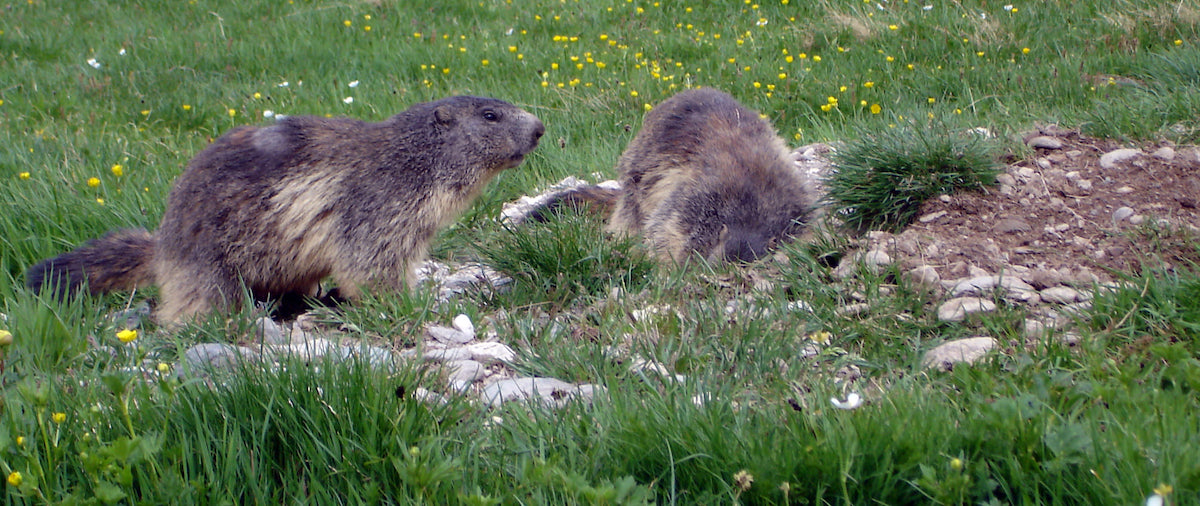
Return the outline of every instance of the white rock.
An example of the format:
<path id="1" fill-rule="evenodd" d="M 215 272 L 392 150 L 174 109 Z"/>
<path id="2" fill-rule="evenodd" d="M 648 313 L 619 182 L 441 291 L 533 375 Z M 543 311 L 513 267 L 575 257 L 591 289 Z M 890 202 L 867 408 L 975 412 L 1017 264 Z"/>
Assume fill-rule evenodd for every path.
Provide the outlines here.
<path id="1" fill-rule="evenodd" d="M 322 338 L 317 338 L 305 342 L 269 347 L 267 351 L 278 358 L 287 357 L 306 361 L 310 361 L 324 357 L 331 354 L 338 358 L 347 358 L 351 353 L 351 349 L 342 346 Z"/>
<path id="2" fill-rule="evenodd" d="M 585 390 L 576 385 L 552 378 L 516 378 L 498 381 L 486 386 L 481 394 L 481 398 L 490 405 L 497 406 L 504 402 L 516 400 L 526 400 L 537 401 L 548 407 L 558 407 L 563 405 L 573 397 L 578 396 L 590 395 L 596 391 L 597 387 L 591 386 Z"/>
<path id="3" fill-rule="evenodd" d="M 1134 215 L 1135 212 L 1132 208 L 1125 206 L 1119 208 L 1113 213 L 1112 218 L 1114 222 L 1119 222 L 1124 220 Z"/>
<path id="4" fill-rule="evenodd" d="M 1043 301 L 1059 304 L 1072 304 L 1078 302 L 1083 302 L 1091 299 L 1090 295 L 1067 286 L 1057 286 L 1044 289 L 1040 293 Z"/>
<path id="5" fill-rule="evenodd" d="M 998 344 L 996 340 L 990 337 L 976 337 L 948 342 L 929 351 L 922 360 L 923 367 L 927 368 L 936 367 L 946 370 L 950 370 L 958 363 L 974 363 L 983 357 Z"/>
<path id="6" fill-rule="evenodd" d="M 472 339 L 474 339 L 476 335 L 476 330 L 474 325 L 470 318 L 465 314 L 458 314 L 453 320 L 453 327 L 464 334 L 468 335 Z"/>
<path id="7" fill-rule="evenodd" d="M 185 363 L 194 369 L 231 368 L 237 365 L 244 360 L 257 363 L 260 359 L 260 355 L 252 349 L 225 343 L 201 343 L 188 348 L 184 354 Z"/>
<path id="8" fill-rule="evenodd" d="M 460 344 L 464 344 L 473 340 L 474 336 L 462 332 L 458 329 L 434 325 L 426 326 L 425 335 L 438 342 L 450 345 Z"/>
<path id="9" fill-rule="evenodd" d="M 1162 147 L 1151 153 L 1154 158 L 1169 162 L 1173 161 L 1176 155 L 1175 150 L 1170 147 Z"/>
<path id="10" fill-rule="evenodd" d="M 1106 153 L 1100 157 L 1100 164 L 1102 168 L 1109 169 L 1115 168 L 1118 164 L 1138 157 L 1143 154 L 1139 149 L 1123 148 Z"/>
<path id="11" fill-rule="evenodd" d="M 927 265 L 923 265 L 912 269 L 906 272 L 907 279 L 912 283 L 929 289 L 938 287 L 940 284 L 940 277 L 937 271 L 934 267 Z"/>
<path id="12" fill-rule="evenodd" d="M 864 263 L 875 271 L 877 272 L 883 267 L 891 265 L 892 259 L 889 254 L 882 250 L 874 249 L 875 250 L 868 251 L 864 257 Z"/>
<path id="13" fill-rule="evenodd" d="M 932 222 L 948 214 L 948 211 L 942 210 L 923 215 L 917 218 L 920 223 L 927 223 Z"/>
<path id="14" fill-rule="evenodd" d="M 427 361 L 438 362 L 451 362 L 455 361 L 468 360 L 472 358 L 471 352 L 461 347 L 452 347 L 450 348 L 437 348 L 425 350 L 423 354 L 423 359 Z"/>
<path id="15" fill-rule="evenodd" d="M 939 321 L 961 321 L 965 319 L 968 314 L 994 311 L 997 307 L 992 301 L 975 297 L 959 297 L 948 300 L 938 308 L 937 313 Z"/>
<path id="16" fill-rule="evenodd" d="M 1048 136 L 1037 136 L 1027 140 L 1027 145 L 1032 148 L 1053 149 L 1061 149 L 1064 145 L 1061 141 L 1056 138 Z"/>
<path id="17" fill-rule="evenodd" d="M 278 324 L 268 317 L 260 317 L 255 323 L 256 336 L 259 342 L 270 345 L 285 344 L 289 341 L 288 337 L 284 336 L 283 332 Z"/>
<path id="18" fill-rule="evenodd" d="M 463 350 L 469 353 L 471 359 L 475 360 L 484 364 L 489 364 L 497 362 L 511 362 L 516 356 L 515 351 L 510 347 L 504 344 L 497 342 L 483 342 L 473 344 L 463 347 Z"/>
<path id="19" fill-rule="evenodd" d="M 976 277 L 961 281 L 950 290 L 950 296 L 957 297 L 976 295 L 986 295 L 998 288 L 1004 291 L 1004 298 L 1025 302 L 1030 301 L 1037 292 L 1032 286 L 1015 276 L 986 276 Z"/>
<path id="20" fill-rule="evenodd" d="M 483 378 L 486 373 L 486 368 L 479 362 L 472 360 L 458 360 L 446 363 L 445 368 L 447 375 L 447 380 L 453 390 L 461 391 L 465 389 L 475 382 Z"/>

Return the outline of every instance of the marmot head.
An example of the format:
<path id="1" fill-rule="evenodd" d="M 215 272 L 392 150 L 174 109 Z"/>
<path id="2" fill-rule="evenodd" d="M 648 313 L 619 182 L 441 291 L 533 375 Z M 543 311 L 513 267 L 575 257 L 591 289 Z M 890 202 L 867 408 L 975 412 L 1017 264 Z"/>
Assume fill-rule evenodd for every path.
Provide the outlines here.
<path id="1" fill-rule="evenodd" d="M 495 171 L 516 167 L 524 160 L 525 155 L 534 150 L 545 131 L 543 123 L 534 115 L 502 100 L 484 97 L 456 96 L 417 106 L 428 113 L 436 130 L 440 132 L 443 143 L 469 154 L 470 158 L 482 164 L 485 168 Z"/>
<path id="2" fill-rule="evenodd" d="M 778 245 L 803 232 L 809 219 L 810 207 L 803 187 L 798 180 L 774 181 L 779 186 L 751 185 L 729 185 L 703 191 L 684 197 L 684 204 L 675 214 L 681 230 L 687 237 L 686 249 L 713 261 L 749 262 L 760 258 Z"/>

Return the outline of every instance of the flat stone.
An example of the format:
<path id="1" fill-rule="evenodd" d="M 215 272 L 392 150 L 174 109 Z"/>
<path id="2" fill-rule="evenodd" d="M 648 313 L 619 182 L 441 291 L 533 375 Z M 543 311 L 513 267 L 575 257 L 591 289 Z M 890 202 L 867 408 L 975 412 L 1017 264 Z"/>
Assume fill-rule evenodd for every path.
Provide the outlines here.
<path id="1" fill-rule="evenodd" d="M 1025 221 L 1018 218 L 1006 218 L 1000 220 L 994 225 L 993 230 L 995 233 L 1002 234 L 1019 233 L 1030 232 L 1032 229 L 1031 225 Z"/>
<path id="2" fill-rule="evenodd" d="M 1091 299 L 1091 295 L 1066 286 L 1057 286 L 1043 289 L 1040 294 L 1043 301 L 1059 304 L 1073 304 L 1079 302 L 1083 302 Z"/>
<path id="3" fill-rule="evenodd" d="M 278 358 L 290 358 L 308 361 L 319 359 L 329 355 L 342 359 L 349 357 L 352 353 L 351 349 L 321 338 L 317 338 L 305 342 L 267 347 L 268 352 Z"/>
<path id="4" fill-rule="evenodd" d="M 580 388 L 576 385 L 552 378 L 530 378 L 526 377 L 501 380 L 486 386 L 481 394 L 481 399 L 494 407 L 509 401 L 536 401 L 543 405 L 550 407 L 558 407 L 563 405 L 574 396 L 580 394 Z M 588 393 L 595 391 L 593 386 Z"/>
<path id="5" fill-rule="evenodd" d="M 878 268 L 885 267 L 892 264 L 892 259 L 889 254 L 882 250 L 875 249 L 867 252 L 863 259 L 865 264 L 870 267 L 875 271 L 878 272 Z"/>
<path id="6" fill-rule="evenodd" d="M 285 344 L 289 342 L 289 338 L 285 336 L 280 326 L 269 317 L 262 317 L 255 321 L 256 338 L 259 342 L 270 345 Z"/>
<path id="7" fill-rule="evenodd" d="M 426 350 L 423 355 L 423 360 L 434 362 L 449 362 L 472 359 L 472 354 L 467 350 L 461 347 L 451 347 L 449 348 L 438 348 Z"/>
<path id="8" fill-rule="evenodd" d="M 186 364 L 195 369 L 205 369 L 220 368 L 227 369 L 235 367 L 244 360 L 252 362 L 260 362 L 260 355 L 252 349 L 225 343 L 201 343 L 188 348 L 184 354 L 184 360 Z"/>
<path id="9" fill-rule="evenodd" d="M 485 364 L 489 364 L 499 362 L 511 362 L 516 356 L 516 352 L 510 347 L 504 344 L 497 342 L 485 342 L 472 344 L 462 348 L 469 354 L 471 359 Z"/>
<path id="10" fill-rule="evenodd" d="M 1138 157 L 1143 155 L 1143 152 L 1138 149 L 1126 148 L 1121 148 L 1104 154 L 1100 158 L 1099 162 L 1102 168 L 1109 169 L 1115 168 L 1118 164 Z"/>
<path id="11" fill-rule="evenodd" d="M 936 288 L 940 286 L 940 277 L 937 271 L 934 267 L 928 265 L 924 265 L 911 269 L 906 272 L 907 279 L 912 283 L 923 287 L 927 289 Z"/>
<path id="12" fill-rule="evenodd" d="M 967 315 L 980 312 L 988 312 L 996 310 L 996 305 L 992 301 L 975 297 L 959 297 L 948 300 L 937 309 L 937 314 L 939 321 L 961 321 L 965 319 Z"/>
<path id="13" fill-rule="evenodd" d="M 464 344 L 473 340 L 475 336 L 466 334 L 457 329 L 448 327 L 431 325 L 426 328 L 425 332 L 426 336 L 438 342 L 450 345 Z"/>
<path id="14" fill-rule="evenodd" d="M 1061 149 L 1064 145 L 1061 141 L 1056 138 L 1048 136 L 1037 136 L 1027 140 L 1027 145 L 1032 148 L 1051 149 Z"/>
<path id="15" fill-rule="evenodd" d="M 1007 276 L 981 276 L 968 279 L 958 282 L 950 291 L 950 296 L 957 297 L 979 295 L 985 295 L 998 288 L 1002 290 L 1005 298 L 1026 302 L 1030 301 L 1037 293 L 1036 289 L 1016 276 L 1009 275 Z"/>
<path id="16" fill-rule="evenodd" d="M 961 363 L 971 364 L 977 362 L 998 345 L 997 341 L 990 337 L 975 337 L 948 342 L 928 351 L 922 361 L 923 367 L 928 368 L 935 367 L 944 370 L 952 370 L 955 365 Z"/>
<path id="17" fill-rule="evenodd" d="M 1169 162 L 1173 161 L 1176 157 L 1176 153 L 1174 149 L 1170 147 L 1161 147 L 1153 152 L 1151 156 L 1157 159 Z"/>
<path id="18" fill-rule="evenodd" d="M 1114 222 L 1119 222 L 1124 220 L 1134 215 L 1135 211 L 1129 207 L 1120 207 L 1113 213 L 1112 218 Z"/>
<path id="19" fill-rule="evenodd" d="M 918 218 L 919 223 L 928 223 L 936 220 L 948 214 L 948 212 L 944 210 L 923 215 Z"/>
<path id="20" fill-rule="evenodd" d="M 447 374 L 447 379 L 452 389 L 460 391 L 465 389 L 475 382 L 483 378 L 486 374 L 486 368 L 479 362 L 472 360 L 459 360 L 457 361 L 447 362 L 444 369 Z"/>

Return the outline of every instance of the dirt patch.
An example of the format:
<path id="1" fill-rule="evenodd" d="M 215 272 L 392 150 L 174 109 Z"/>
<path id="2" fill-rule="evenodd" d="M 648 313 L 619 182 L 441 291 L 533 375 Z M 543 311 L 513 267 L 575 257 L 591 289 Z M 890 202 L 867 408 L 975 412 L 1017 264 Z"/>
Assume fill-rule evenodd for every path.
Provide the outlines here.
<path id="1" fill-rule="evenodd" d="M 1028 159 L 1010 160 L 997 186 L 981 191 L 938 197 L 923 204 L 918 220 L 898 235 L 875 233 L 869 235 L 872 246 L 895 252 L 895 261 L 902 267 L 934 266 L 943 280 L 983 274 L 1016 273 L 1037 287 L 1112 280 L 1122 272 L 1137 272 L 1149 260 L 1152 267 L 1169 269 L 1197 257 L 1195 241 L 1200 231 L 1200 151 L 1195 147 L 1178 147 L 1165 143 L 1126 146 L 1114 141 L 1085 137 L 1076 132 L 1047 127 L 1024 137 L 1035 151 Z"/>

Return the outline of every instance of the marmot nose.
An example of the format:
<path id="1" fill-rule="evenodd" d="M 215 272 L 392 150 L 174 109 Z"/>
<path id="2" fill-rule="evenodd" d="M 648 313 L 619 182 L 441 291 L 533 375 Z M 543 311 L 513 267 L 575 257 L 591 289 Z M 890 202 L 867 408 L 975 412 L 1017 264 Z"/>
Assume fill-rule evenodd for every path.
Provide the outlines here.
<path id="1" fill-rule="evenodd" d="M 543 123 L 539 120 L 535 120 L 536 124 L 533 133 L 534 139 L 535 141 L 539 139 L 543 136 L 545 132 L 545 128 Z"/>

